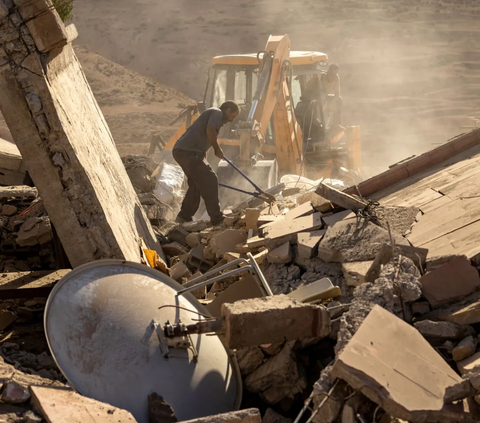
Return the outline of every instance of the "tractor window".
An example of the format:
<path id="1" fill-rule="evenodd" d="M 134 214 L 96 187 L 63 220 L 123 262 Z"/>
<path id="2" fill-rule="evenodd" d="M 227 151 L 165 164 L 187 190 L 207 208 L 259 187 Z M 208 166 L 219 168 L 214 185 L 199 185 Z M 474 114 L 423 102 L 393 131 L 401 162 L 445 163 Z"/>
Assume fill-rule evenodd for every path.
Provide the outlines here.
<path id="1" fill-rule="evenodd" d="M 240 105 L 244 105 L 246 104 L 247 94 L 247 81 L 246 72 L 242 70 L 243 71 L 237 71 L 235 74 L 235 96 L 234 101 L 235 101 Z"/>
<path id="2" fill-rule="evenodd" d="M 296 77 L 294 77 L 292 81 L 291 87 L 292 91 L 293 103 L 294 108 L 297 105 L 300 100 L 301 95 L 301 87 L 300 78 Z"/>
<path id="3" fill-rule="evenodd" d="M 212 107 L 219 107 L 226 100 L 227 82 L 227 70 L 216 70 L 215 80 Z"/>

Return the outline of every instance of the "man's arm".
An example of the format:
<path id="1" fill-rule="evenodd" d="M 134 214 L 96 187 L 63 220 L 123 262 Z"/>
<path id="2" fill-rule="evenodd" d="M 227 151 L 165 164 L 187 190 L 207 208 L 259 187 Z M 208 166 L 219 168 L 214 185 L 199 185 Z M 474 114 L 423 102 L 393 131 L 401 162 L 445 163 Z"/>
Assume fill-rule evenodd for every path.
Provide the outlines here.
<path id="1" fill-rule="evenodd" d="M 222 149 L 221 148 L 218 143 L 217 136 L 217 131 L 216 127 L 208 125 L 206 130 L 207 138 L 214 150 L 216 156 L 222 159 L 224 158 L 224 154 Z"/>

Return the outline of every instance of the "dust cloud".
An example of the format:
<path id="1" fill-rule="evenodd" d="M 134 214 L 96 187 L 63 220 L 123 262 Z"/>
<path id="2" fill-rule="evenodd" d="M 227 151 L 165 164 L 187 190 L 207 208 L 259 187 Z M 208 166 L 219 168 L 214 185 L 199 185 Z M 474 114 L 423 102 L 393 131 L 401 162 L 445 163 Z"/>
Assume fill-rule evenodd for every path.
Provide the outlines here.
<path id="1" fill-rule="evenodd" d="M 362 133 L 364 172 L 365 177 L 383 170 L 390 164 L 415 154 L 420 154 L 475 126 L 472 117 L 479 117 L 480 70 L 480 48 L 476 42 L 480 30 L 476 24 L 480 14 L 480 4 L 474 0 L 373 0 L 240 0 L 236 2 L 221 2 L 210 0 L 179 0 L 172 2 L 153 0 L 76 0 L 74 21 L 80 32 L 78 43 L 108 58 L 187 94 L 196 101 L 202 98 L 211 57 L 218 54 L 255 52 L 263 49 L 269 34 L 289 34 L 294 50 L 317 50 L 327 52 L 331 61 L 339 64 L 344 105 L 344 125 L 361 125 Z"/>

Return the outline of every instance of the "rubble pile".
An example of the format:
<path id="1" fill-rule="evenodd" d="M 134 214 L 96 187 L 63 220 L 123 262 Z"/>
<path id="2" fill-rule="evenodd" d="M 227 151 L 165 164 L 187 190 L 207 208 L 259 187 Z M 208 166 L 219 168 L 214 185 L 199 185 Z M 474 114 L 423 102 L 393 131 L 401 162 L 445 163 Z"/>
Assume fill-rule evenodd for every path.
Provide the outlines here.
<path id="1" fill-rule="evenodd" d="M 418 209 L 410 207 L 371 207 L 367 216 L 355 208 L 345 210 L 326 199 L 296 205 L 279 193 L 276 205 L 250 207 L 247 200 L 240 209 L 236 206 L 226 210 L 227 217 L 221 227 L 212 227 L 203 221 L 168 226 L 163 245 L 167 258 L 166 272 L 183 285 L 206 272 L 236 260 L 253 256 L 260 267 L 274 295 L 283 294 L 309 301 L 306 289 L 328 308 L 332 321 L 330 334 L 327 338 L 262 345 L 237 350 L 236 355 L 244 382 L 244 406 L 258 407 L 265 416 L 275 413 L 284 419 L 295 419 L 305 398 L 312 392 L 310 418 L 315 422 L 396 421 L 400 419 L 414 422 L 471 421 L 477 406 L 471 402 L 464 410 L 459 402 L 465 398 L 480 398 L 479 393 L 473 385 L 480 365 L 480 353 L 476 353 L 478 335 L 472 324 L 480 322 L 476 306 L 480 302 L 478 270 L 463 256 L 427 258 L 428 250 L 412 247 L 404 237 L 414 223 Z M 436 389 L 437 403 L 432 403 L 431 410 L 408 409 L 399 399 L 386 397 L 384 392 L 393 381 L 377 382 L 370 387 L 362 385 L 363 377 L 353 368 L 340 362 L 356 344 L 356 340 L 380 306 L 383 320 L 388 319 L 411 335 L 416 342 L 405 341 L 411 349 L 398 359 L 407 378 L 411 354 L 430 354 L 448 376 Z M 246 281 L 246 272 L 197 290 L 194 295 L 215 315 L 219 309 L 219 304 L 262 295 L 260 291 Z M 394 343 L 402 343 L 402 331 L 382 337 L 382 347 L 369 346 L 369 354 L 391 354 L 400 348 Z M 424 388 L 439 382 L 429 374 L 420 372 Z M 456 390 L 450 397 L 453 411 L 437 411 L 450 407 L 443 396 L 447 387 Z M 460 386 L 460 374 L 465 374 L 465 382 Z M 462 283 L 458 283 L 457 275 L 462 275 Z M 422 350 L 415 351 L 418 342 Z M 330 285 L 320 284 L 326 279 Z"/>

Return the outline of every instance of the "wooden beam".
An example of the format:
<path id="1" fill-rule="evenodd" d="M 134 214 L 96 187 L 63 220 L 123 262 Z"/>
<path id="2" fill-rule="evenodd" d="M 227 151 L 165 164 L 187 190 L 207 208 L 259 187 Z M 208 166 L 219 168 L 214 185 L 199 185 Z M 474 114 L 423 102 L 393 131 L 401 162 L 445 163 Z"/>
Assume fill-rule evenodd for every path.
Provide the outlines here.
<path id="1" fill-rule="evenodd" d="M 316 192 L 319 195 L 337 205 L 345 209 L 357 210 L 362 209 L 366 207 L 368 203 L 366 201 L 355 198 L 352 196 L 329 186 L 322 182 L 318 186 Z"/>

